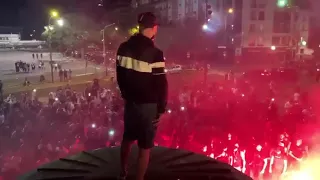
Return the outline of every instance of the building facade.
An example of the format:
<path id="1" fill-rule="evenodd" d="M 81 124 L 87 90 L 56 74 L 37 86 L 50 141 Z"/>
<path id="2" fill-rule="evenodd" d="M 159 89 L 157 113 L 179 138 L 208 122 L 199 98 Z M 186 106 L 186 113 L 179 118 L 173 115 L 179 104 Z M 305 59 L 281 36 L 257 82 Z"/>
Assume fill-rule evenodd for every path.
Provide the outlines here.
<path id="1" fill-rule="evenodd" d="M 192 18 L 201 21 L 205 21 L 206 16 L 205 14 L 207 9 L 206 5 L 210 5 L 209 9 L 216 13 L 223 13 L 224 9 L 231 8 L 235 6 L 237 0 L 132 0 L 133 7 L 137 8 L 147 6 L 153 6 L 158 14 L 164 22 L 176 22 L 183 21 L 187 18 Z M 237 1 L 243 1 L 239 0 Z"/>
<path id="2" fill-rule="evenodd" d="M 18 42 L 22 39 L 21 38 L 20 34 L 0 34 L 0 42 L 3 43 L 7 43 L 5 42 L 11 43 Z"/>
<path id="3" fill-rule="evenodd" d="M 302 9 L 294 5 L 294 4 L 289 7 L 278 7 L 277 5 L 279 0 L 134 0 L 133 3 L 136 8 L 148 5 L 154 7 L 162 22 L 167 23 L 175 23 L 183 21 L 188 18 L 192 18 L 205 23 L 206 17 L 215 19 L 216 17 L 220 18 L 219 23 L 224 30 L 233 36 L 229 38 L 231 43 L 246 48 L 269 47 L 273 46 L 282 47 L 287 47 L 294 46 L 298 43 L 308 40 L 309 24 L 310 15 L 308 10 Z M 206 5 L 210 6 L 209 10 L 213 12 L 211 15 L 206 15 L 207 8 Z M 232 13 L 227 12 L 232 7 Z"/>
<path id="4" fill-rule="evenodd" d="M 305 10 L 293 5 L 289 7 L 277 7 L 277 0 L 244 0 L 243 3 L 242 30 L 242 41 L 241 46 L 244 48 L 260 48 L 265 47 L 269 48 L 273 46 L 281 48 L 295 48 L 299 45 L 306 45 L 308 40 L 309 32 L 309 28 L 310 16 L 309 11 Z"/>

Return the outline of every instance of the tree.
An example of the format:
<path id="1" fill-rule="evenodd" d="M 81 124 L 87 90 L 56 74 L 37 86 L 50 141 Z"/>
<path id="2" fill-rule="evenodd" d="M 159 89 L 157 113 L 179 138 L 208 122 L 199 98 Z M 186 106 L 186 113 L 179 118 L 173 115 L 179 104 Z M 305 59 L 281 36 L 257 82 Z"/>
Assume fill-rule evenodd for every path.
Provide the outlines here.
<path id="1" fill-rule="evenodd" d="M 91 19 L 85 15 L 81 14 L 68 14 L 64 16 L 65 23 L 63 27 L 61 27 L 54 25 L 52 30 L 45 26 L 45 30 L 42 34 L 44 39 L 48 40 L 49 34 L 51 32 L 51 40 L 54 47 L 58 47 L 62 49 L 67 49 L 71 48 L 71 49 L 83 47 L 87 42 L 101 42 L 100 26 Z"/>

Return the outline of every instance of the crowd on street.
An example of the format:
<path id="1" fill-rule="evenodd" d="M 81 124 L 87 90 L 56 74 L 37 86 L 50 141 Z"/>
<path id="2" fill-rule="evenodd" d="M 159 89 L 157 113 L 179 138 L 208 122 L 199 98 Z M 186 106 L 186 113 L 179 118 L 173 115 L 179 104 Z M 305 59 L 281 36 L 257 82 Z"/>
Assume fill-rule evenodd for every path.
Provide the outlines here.
<path id="1" fill-rule="evenodd" d="M 312 107 L 309 103 L 307 93 L 303 92 L 300 88 L 292 87 L 295 91 L 285 103 L 281 105 L 276 96 L 284 89 L 276 89 L 280 87 L 273 81 L 256 83 L 244 78 L 236 78 L 230 73 L 225 81 L 217 83 L 195 82 L 191 85 L 182 86 L 169 93 L 170 94 L 167 111 L 163 116 L 159 125 L 156 145 L 189 150 L 227 163 L 256 179 L 265 179 L 270 177 L 275 180 L 288 175 L 291 170 L 297 170 L 312 148 L 304 130 L 311 125 L 316 124 L 316 119 Z M 121 142 L 123 126 L 123 104 L 121 96 L 117 87 L 104 88 L 99 86 L 99 81 L 96 79 L 81 92 L 76 92 L 70 86 L 60 87 L 48 95 L 48 103 L 44 104 L 38 101 L 36 88 L 28 94 L 24 94 L 18 99 L 11 95 L 4 99 L 1 105 L 0 116 L 0 176 L 7 180 L 14 179 L 20 174 L 35 168 L 40 165 L 71 154 L 103 147 L 117 146 Z"/>

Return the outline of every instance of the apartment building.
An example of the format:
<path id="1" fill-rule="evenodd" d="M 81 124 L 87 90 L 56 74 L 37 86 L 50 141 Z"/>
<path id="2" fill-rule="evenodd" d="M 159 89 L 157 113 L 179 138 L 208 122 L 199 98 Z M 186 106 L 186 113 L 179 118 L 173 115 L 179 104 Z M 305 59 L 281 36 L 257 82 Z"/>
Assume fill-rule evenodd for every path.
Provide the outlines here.
<path id="1" fill-rule="evenodd" d="M 134 7 L 139 8 L 148 6 L 153 8 L 154 10 L 157 14 L 159 18 L 164 24 L 177 23 L 181 22 L 187 18 L 192 18 L 198 20 L 200 20 L 199 12 L 201 9 L 203 0 L 133 0 L 133 3 Z"/>
<path id="2" fill-rule="evenodd" d="M 300 45 L 301 46 L 307 45 L 308 38 L 309 34 L 309 20 L 310 16 L 309 11 L 298 7 L 293 4 L 289 7 L 279 7 L 276 3 L 280 0 L 243 0 L 242 29 L 242 41 L 241 46 L 244 48 L 268 48 L 272 47 L 287 48 L 295 48 Z"/>
<path id="3" fill-rule="evenodd" d="M 147 6 L 151 7 L 151 5 L 165 23 L 184 21 L 187 18 L 192 18 L 201 21 L 205 21 L 207 11 L 206 4 L 211 6 L 210 10 L 216 13 L 223 13 L 224 9 L 233 8 L 238 2 L 243 0 L 133 0 L 132 3 L 135 8 L 143 7 Z"/>

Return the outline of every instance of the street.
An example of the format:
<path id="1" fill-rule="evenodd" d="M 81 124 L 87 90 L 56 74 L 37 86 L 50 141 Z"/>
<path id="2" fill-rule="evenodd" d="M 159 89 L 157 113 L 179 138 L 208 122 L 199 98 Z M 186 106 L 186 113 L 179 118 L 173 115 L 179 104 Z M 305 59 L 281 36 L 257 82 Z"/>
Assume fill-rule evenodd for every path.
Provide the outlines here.
<path id="1" fill-rule="evenodd" d="M 20 51 L 8 50 L 0 50 L 0 73 L 1 79 L 3 83 L 5 92 L 14 88 L 22 87 L 23 83 L 26 77 L 30 83 L 34 85 L 38 85 L 39 83 L 40 75 L 44 75 L 47 82 L 51 82 L 51 68 L 49 62 L 49 53 L 45 52 L 41 54 L 43 54 L 43 58 L 41 59 L 39 53 L 39 60 L 35 57 L 33 60 L 32 54 L 35 52 Z M 81 60 L 76 59 L 67 57 L 63 57 L 61 53 L 53 53 L 53 60 L 61 65 L 63 69 L 72 69 L 72 77 L 80 77 L 88 75 L 97 74 L 101 74 L 105 69 L 101 66 L 93 64 L 89 62 L 86 69 L 86 62 Z M 16 73 L 14 63 L 19 60 L 29 63 L 33 63 L 36 65 L 36 69 L 34 71 L 26 72 L 22 72 Z M 58 72 L 54 70 L 54 78 L 55 82 L 59 81 Z M 39 70 L 38 66 L 40 60 L 44 61 L 44 68 Z"/>

